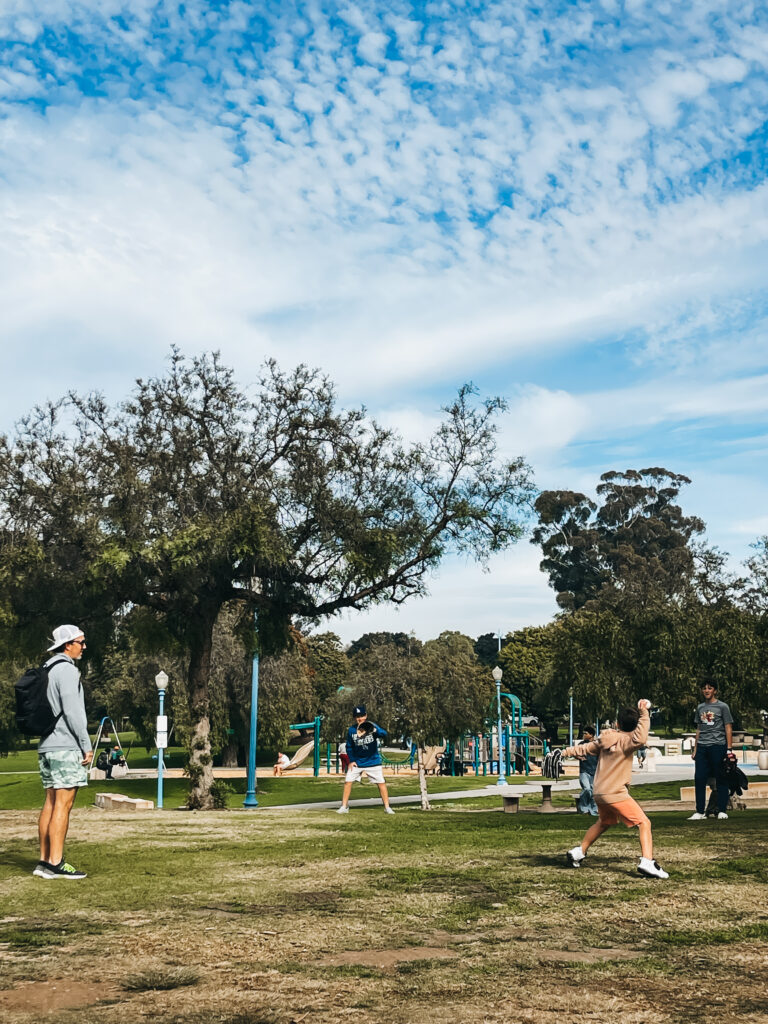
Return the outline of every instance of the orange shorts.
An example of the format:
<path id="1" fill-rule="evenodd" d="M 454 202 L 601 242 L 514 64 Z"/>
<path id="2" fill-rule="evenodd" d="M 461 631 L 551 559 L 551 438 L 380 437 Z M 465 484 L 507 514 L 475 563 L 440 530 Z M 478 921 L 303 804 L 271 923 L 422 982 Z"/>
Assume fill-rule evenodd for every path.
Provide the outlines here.
<path id="1" fill-rule="evenodd" d="M 621 801 L 609 804 L 598 802 L 598 814 L 600 822 L 606 825 L 613 825 L 621 821 L 628 827 L 635 827 L 649 821 L 647 816 L 642 809 L 632 797 L 628 797 Z"/>

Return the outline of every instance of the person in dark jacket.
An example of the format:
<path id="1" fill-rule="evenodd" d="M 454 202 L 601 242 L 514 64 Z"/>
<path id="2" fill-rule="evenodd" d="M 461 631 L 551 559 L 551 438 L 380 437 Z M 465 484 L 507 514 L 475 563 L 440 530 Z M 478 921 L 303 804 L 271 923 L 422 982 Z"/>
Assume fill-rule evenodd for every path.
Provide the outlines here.
<path id="1" fill-rule="evenodd" d="M 354 708 L 355 725 L 349 728 L 346 739 L 345 751 L 349 759 L 341 805 L 336 812 L 343 815 L 349 812 L 348 803 L 353 783 L 360 780 L 364 774 L 377 785 L 387 814 L 395 813 L 390 806 L 388 793 L 383 774 L 381 754 L 379 748 L 379 741 L 387 735 L 386 731 L 374 723 L 367 720 L 367 713 L 365 705 L 359 705 Z"/>

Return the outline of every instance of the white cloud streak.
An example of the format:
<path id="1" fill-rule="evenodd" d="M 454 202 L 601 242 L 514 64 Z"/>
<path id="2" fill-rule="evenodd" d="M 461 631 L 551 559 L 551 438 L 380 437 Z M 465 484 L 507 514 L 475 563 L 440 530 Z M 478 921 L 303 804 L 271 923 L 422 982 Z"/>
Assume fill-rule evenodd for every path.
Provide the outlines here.
<path id="1" fill-rule="evenodd" d="M 509 454 L 525 453 L 544 474 L 586 472 L 569 464 L 574 447 L 611 436 L 631 450 L 644 430 L 698 420 L 766 422 L 765 270 L 768 247 L 768 188 L 765 184 L 763 122 L 768 93 L 768 25 L 764 13 L 713 0 L 660 5 L 543 3 L 537 11 L 491 0 L 476 14 L 462 4 L 439 4 L 423 19 L 403 0 L 383 4 L 171 3 L 164 0 L 7 0 L 0 15 L 0 177 L 0 295 L 4 347 L 13 372 L 0 387 L 7 423 L 36 399 L 73 386 L 119 388 L 127 377 L 152 370 L 172 342 L 191 352 L 216 346 L 247 380 L 266 355 L 323 366 L 338 382 L 345 401 L 364 401 L 416 438 L 430 432 L 440 395 L 478 374 L 515 380 L 514 366 L 613 341 L 626 347 L 627 382 L 574 387 L 541 379 L 518 382 L 501 441 Z"/>

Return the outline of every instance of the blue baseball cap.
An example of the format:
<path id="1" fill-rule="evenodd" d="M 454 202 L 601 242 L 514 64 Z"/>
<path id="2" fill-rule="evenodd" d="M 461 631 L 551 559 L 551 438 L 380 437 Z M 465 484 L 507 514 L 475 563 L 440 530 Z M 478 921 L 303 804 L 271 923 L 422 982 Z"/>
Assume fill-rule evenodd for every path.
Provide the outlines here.
<path id="1" fill-rule="evenodd" d="M 365 716 L 367 715 L 367 713 L 365 705 L 359 705 L 355 707 L 353 713 L 354 717 Z"/>

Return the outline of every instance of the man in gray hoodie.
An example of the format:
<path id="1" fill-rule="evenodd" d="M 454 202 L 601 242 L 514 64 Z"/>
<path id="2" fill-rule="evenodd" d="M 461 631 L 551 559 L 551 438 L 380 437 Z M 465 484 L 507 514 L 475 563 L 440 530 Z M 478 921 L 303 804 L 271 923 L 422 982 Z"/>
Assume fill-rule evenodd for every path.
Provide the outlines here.
<path id="1" fill-rule="evenodd" d="M 53 631 L 53 642 L 47 650 L 53 654 L 45 664 L 48 668 L 48 701 L 54 714 L 58 716 L 54 729 L 39 742 L 38 749 L 39 770 L 46 795 L 39 821 L 40 861 L 32 874 L 43 879 L 83 879 L 86 873 L 77 870 L 64 860 L 64 844 L 68 830 L 71 810 L 79 787 L 87 785 L 87 769 L 93 758 L 79 671 L 74 663 L 81 658 L 86 645 L 83 631 L 74 625 L 61 625 Z"/>

